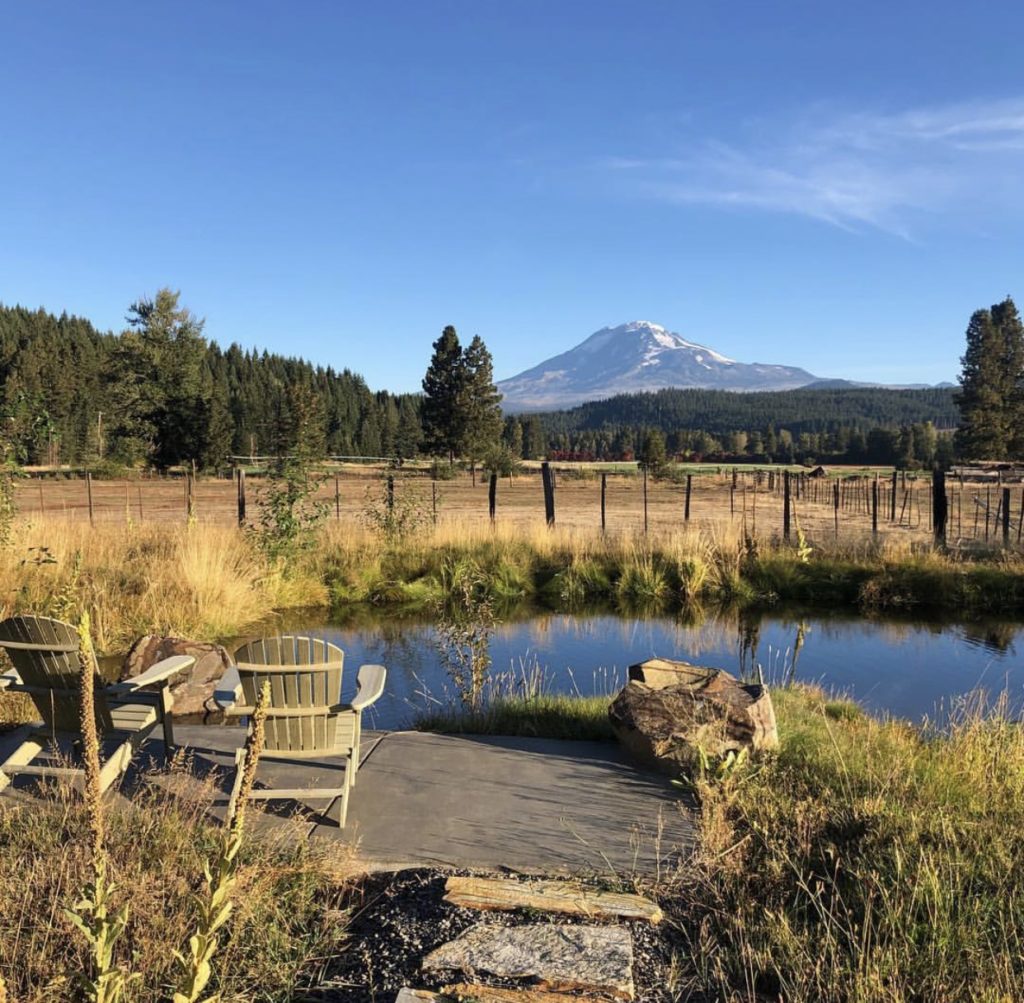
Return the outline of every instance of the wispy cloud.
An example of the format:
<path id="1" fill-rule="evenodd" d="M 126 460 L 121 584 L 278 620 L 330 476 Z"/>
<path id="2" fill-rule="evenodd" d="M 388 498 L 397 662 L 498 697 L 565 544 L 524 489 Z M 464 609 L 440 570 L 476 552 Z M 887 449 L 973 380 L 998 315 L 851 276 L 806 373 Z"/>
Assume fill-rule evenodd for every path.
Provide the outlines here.
<path id="1" fill-rule="evenodd" d="M 1024 188 L 1018 183 L 1024 169 L 1024 97 L 910 110 L 893 114 L 827 114 L 820 110 L 783 123 L 758 122 L 730 140 L 700 138 L 689 142 L 683 154 L 654 157 L 617 156 L 604 159 L 600 166 L 635 191 L 672 202 L 710 204 L 799 214 L 849 229 L 872 227 L 910 238 L 915 221 L 925 214 L 980 212 L 995 209 L 1016 212 L 1024 209 Z"/>

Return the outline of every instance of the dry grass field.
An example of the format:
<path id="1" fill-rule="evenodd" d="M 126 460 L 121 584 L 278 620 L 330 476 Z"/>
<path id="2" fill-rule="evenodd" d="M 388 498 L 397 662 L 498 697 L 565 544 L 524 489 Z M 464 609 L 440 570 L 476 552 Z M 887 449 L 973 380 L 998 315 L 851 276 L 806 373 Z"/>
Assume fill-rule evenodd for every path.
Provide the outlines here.
<path id="1" fill-rule="evenodd" d="M 794 478 L 792 539 L 800 533 L 821 545 L 834 540 L 855 541 L 871 535 L 871 483 L 879 476 L 879 536 L 923 543 L 931 537 L 930 478 L 923 474 L 898 477 L 895 520 L 890 519 L 892 471 L 834 467 L 826 479 Z M 764 539 L 781 536 L 783 524 L 782 474 L 740 468 L 734 485 L 731 469 L 706 467 L 692 474 L 689 525 L 685 522 L 685 481 L 647 480 L 646 527 L 653 535 L 688 528 L 731 528 Z M 432 481 L 427 471 L 407 468 L 396 470 L 350 464 L 326 472 L 317 495 L 332 519 L 351 526 L 362 520 L 368 506 L 383 504 L 386 477 L 394 477 L 396 504 L 414 507 L 439 527 L 489 524 L 488 477 L 459 471 L 453 479 Z M 93 519 L 95 523 L 186 523 L 188 491 L 185 477 L 91 481 Z M 80 522 L 89 520 L 89 487 L 83 478 L 31 477 L 17 481 L 16 498 L 20 516 Z M 556 524 L 570 530 L 601 530 L 601 468 L 580 464 L 556 472 Z M 949 541 L 995 541 L 1002 534 L 996 519 L 1000 492 L 992 485 L 961 485 L 949 481 Z M 496 523 L 528 530 L 545 523 L 545 515 L 540 470 L 536 465 L 511 478 L 500 478 L 496 494 Z M 645 530 L 644 484 L 642 475 L 615 471 L 606 474 L 605 525 L 611 535 Z M 237 521 L 237 486 L 231 479 L 200 478 L 195 482 L 193 498 L 196 522 L 228 526 Z M 259 518 L 262 477 L 250 475 L 246 483 L 247 518 L 251 523 Z M 1022 500 L 1018 489 L 1013 489 L 1010 510 L 1011 543 L 1020 542 Z M 836 511 L 833 491 L 840 484 L 840 509 Z"/>

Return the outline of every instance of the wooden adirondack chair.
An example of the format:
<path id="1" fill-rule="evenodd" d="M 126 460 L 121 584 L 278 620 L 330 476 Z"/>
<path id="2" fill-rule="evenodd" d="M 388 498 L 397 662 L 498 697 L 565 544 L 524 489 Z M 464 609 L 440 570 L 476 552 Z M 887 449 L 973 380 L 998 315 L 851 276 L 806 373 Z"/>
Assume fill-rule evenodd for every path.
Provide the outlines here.
<path id="1" fill-rule="evenodd" d="M 297 636 L 280 636 L 254 641 L 239 648 L 214 697 L 228 717 L 250 716 L 265 680 L 271 683 L 271 702 L 266 723 L 263 759 L 282 761 L 306 761 L 342 757 L 344 774 L 340 787 L 304 788 L 257 788 L 249 795 L 255 799 L 329 800 L 327 811 L 338 802 L 337 819 L 340 828 L 346 823 L 349 793 L 358 771 L 362 711 L 378 699 L 384 688 L 386 669 L 378 665 L 363 665 L 357 675 L 358 694 L 349 705 L 340 703 L 344 656 L 342 649 L 324 640 Z M 236 752 L 236 778 L 228 810 L 233 813 L 238 794 L 244 750 Z"/>
<path id="2" fill-rule="evenodd" d="M 78 784 L 85 780 L 81 767 L 32 764 L 47 743 L 67 754 L 80 738 L 80 690 L 81 668 L 78 633 L 70 624 L 44 617 L 19 616 L 0 621 L 0 648 L 4 648 L 14 667 L 0 676 L 0 690 L 29 694 L 41 721 L 24 726 L 5 738 L 13 748 L 0 762 L 0 791 L 7 787 L 16 773 L 45 777 L 69 777 Z M 169 685 L 172 677 L 195 662 L 192 656 L 173 656 L 158 663 L 139 676 L 116 684 L 106 684 L 98 675 L 95 680 L 95 715 L 104 759 L 100 777 L 101 790 L 106 790 L 128 765 L 134 752 L 158 725 L 162 726 L 166 757 L 173 749 L 172 700 Z"/>

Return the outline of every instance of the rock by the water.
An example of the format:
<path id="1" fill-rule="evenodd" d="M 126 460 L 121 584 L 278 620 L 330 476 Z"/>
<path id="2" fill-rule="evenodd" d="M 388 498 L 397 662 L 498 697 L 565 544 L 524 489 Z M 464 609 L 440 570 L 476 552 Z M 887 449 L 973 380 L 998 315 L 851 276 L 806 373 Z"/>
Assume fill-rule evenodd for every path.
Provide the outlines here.
<path id="1" fill-rule="evenodd" d="M 601 891 L 570 882 L 541 880 L 525 881 L 508 879 L 453 876 L 446 881 L 444 901 L 462 908 L 481 910 L 532 910 L 605 919 L 635 919 L 657 924 L 663 919 L 662 910 L 652 901 L 639 895 Z"/>
<path id="2" fill-rule="evenodd" d="M 395 999 L 395 1003 L 436 1003 L 441 1003 L 444 999 L 442 995 L 426 990 L 420 990 L 404 987 L 399 992 Z"/>
<path id="3" fill-rule="evenodd" d="M 218 683 L 231 662 L 228 651 L 221 645 L 180 638 L 155 635 L 144 635 L 135 642 L 125 657 L 120 676 L 121 681 L 137 676 L 165 658 L 180 655 L 188 655 L 197 659 L 192 668 L 180 673 L 170 681 L 175 715 L 200 714 L 212 708 L 212 703 L 208 704 Z"/>
<path id="4" fill-rule="evenodd" d="M 632 975 L 633 953 L 630 933 L 626 928 L 541 923 L 507 928 L 478 923 L 454 940 L 434 950 L 422 961 L 424 971 L 461 973 L 470 977 L 479 974 L 505 979 L 520 979 L 556 991 L 594 991 L 633 1000 L 634 990 Z"/>
<path id="5" fill-rule="evenodd" d="M 722 756 L 731 751 L 772 749 L 778 745 L 778 737 L 773 706 L 767 688 L 756 684 L 743 684 L 728 672 L 660 659 L 630 667 L 630 681 L 615 699 L 609 711 L 611 722 L 620 741 L 631 754 L 644 763 L 673 774 L 685 772 L 692 764 L 698 747 L 711 756 Z"/>

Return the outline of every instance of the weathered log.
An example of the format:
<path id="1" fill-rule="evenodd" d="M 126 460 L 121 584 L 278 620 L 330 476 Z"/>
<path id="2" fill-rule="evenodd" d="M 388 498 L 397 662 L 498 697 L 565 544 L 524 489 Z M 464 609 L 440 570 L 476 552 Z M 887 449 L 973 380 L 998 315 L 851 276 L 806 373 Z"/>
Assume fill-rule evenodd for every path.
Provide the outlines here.
<path id="1" fill-rule="evenodd" d="M 558 881 L 523 881 L 504 879 L 465 877 L 450 877 L 446 883 L 445 901 L 455 906 L 480 910 L 507 910 L 525 909 L 595 918 L 643 920 L 657 925 L 664 915 L 657 904 L 642 896 L 598 891 L 572 882 Z"/>

